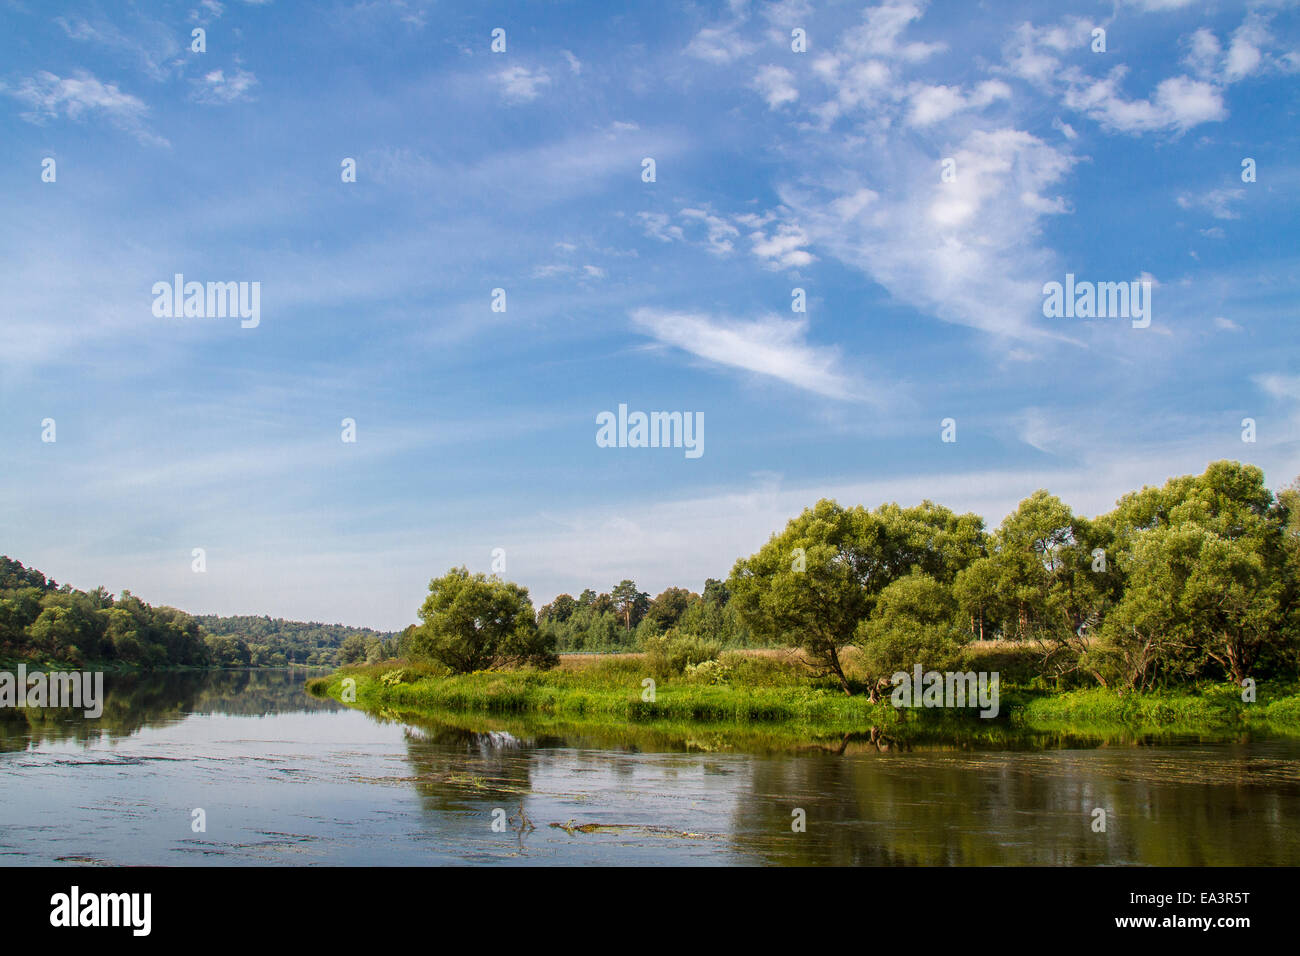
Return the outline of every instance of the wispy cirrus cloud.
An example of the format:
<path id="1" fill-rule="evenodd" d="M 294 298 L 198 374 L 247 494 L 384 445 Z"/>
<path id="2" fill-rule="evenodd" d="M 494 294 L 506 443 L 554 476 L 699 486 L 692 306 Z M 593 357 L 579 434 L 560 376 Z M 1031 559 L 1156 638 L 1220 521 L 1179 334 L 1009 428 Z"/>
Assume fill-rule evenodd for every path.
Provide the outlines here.
<path id="1" fill-rule="evenodd" d="M 1214 218 L 1228 220 L 1240 218 L 1240 214 L 1232 208 L 1232 204 L 1241 201 L 1245 196 L 1245 190 L 1241 188 L 1220 188 L 1197 194 L 1188 193 L 1179 195 L 1177 199 L 1178 205 L 1183 209 L 1205 208 Z"/>
<path id="2" fill-rule="evenodd" d="M 168 140 L 150 131 L 145 122 L 149 109 L 143 100 L 120 89 L 116 84 L 103 82 L 84 69 L 67 78 L 47 71 L 41 71 L 12 87 L 0 84 L 0 90 L 26 107 L 19 115 L 30 123 L 42 124 L 60 117 L 77 121 L 90 117 L 101 117 L 114 126 L 132 135 L 142 143 L 166 146 Z"/>
<path id="3" fill-rule="evenodd" d="M 70 39 L 112 52 L 120 59 L 133 64 L 152 80 L 161 82 L 173 76 L 182 66 L 182 47 L 176 31 L 165 24 L 142 16 L 136 18 L 130 29 L 125 31 L 106 19 L 96 18 L 93 22 L 83 16 L 58 17 L 54 21 Z"/>
<path id="4" fill-rule="evenodd" d="M 1033 327 L 1041 304 L 1041 276 L 1054 269 L 1054 255 L 1039 244 L 1043 218 L 1068 211 L 1068 204 L 1055 191 L 1075 159 L 1023 130 L 971 131 L 953 153 L 957 178 L 941 183 L 937 170 L 929 182 L 904 174 L 903 168 L 934 162 L 905 141 L 875 156 L 881 179 L 902 185 L 889 189 L 871 189 L 853 172 L 824 173 L 820 185 L 792 185 L 782 189 L 782 202 L 795 212 L 814 248 L 823 249 L 874 278 L 896 298 L 942 319 L 1000 335 L 1045 335 L 1045 329 Z"/>
<path id="5" fill-rule="evenodd" d="M 785 319 L 771 315 L 752 320 L 731 320 L 700 313 L 641 308 L 631 313 L 632 322 L 664 345 L 680 349 L 708 362 L 771 377 L 808 392 L 839 400 L 879 402 L 881 397 L 843 371 L 838 348 L 811 345 L 807 340 L 808 324 L 806 319 Z"/>
<path id="6" fill-rule="evenodd" d="M 686 49 L 687 55 L 718 65 L 725 65 L 749 55 L 756 49 L 756 45 L 742 36 L 737 22 L 720 26 L 703 28 L 694 37 Z"/>

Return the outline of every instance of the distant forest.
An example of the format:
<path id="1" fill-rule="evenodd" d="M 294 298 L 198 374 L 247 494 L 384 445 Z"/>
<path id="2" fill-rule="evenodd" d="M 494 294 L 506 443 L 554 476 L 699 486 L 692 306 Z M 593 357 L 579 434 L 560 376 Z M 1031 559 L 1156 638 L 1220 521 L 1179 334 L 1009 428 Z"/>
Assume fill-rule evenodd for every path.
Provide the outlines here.
<path id="1" fill-rule="evenodd" d="M 257 616 L 195 616 L 168 606 L 151 606 L 125 590 L 116 598 L 102 586 L 86 592 L 58 582 L 6 556 L 0 556 L 0 660 L 27 660 L 37 662 L 63 662 L 76 665 L 88 662 L 129 664 L 144 667 L 275 667 L 293 664 L 330 666 L 368 655 L 396 652 L 394 635 L 369 629 Z"/>

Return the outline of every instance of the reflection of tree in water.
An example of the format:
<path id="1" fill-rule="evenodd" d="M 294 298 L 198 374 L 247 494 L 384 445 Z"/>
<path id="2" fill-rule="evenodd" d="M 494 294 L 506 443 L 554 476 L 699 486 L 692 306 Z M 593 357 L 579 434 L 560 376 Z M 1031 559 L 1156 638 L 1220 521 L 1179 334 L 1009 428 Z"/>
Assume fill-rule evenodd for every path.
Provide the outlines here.
<path id="1" fill-rule="evenodd" d="M 557 739 L 521 738 L 503 731 L 478 731 L 431 722 L 421 722 L 406 729 L 407 755 L 414 771 L 416 788 L 425 809 L 430 812 L 453 811 L 488 811 L 499 806 L 518 811 L 521 800 L 531 791 L 531 754 L 537 750 L 562 744 Z"/>
<path id="2" fill-rule="evenodd" d="M 341 706 L 331 701 L 313 698 L 302 690 L 308 671 L 301 669 L 274 670 L 269 669 L 220 671 L 165 671 L 134 674 L 104 674 L 104 711 L 99 718 L 85 718 L 83 709 L 49 708 L 0 708 L 0 752 L 22 751 L 33 745 L 59 741 L 92 742 L 106 734 L 111 739 L 129 736 L 147 727 L 171 724 L 190 714 L 264 715 L 335 710 Z"/>
<path id="3" fill-rule="evenodd" d="M 738 847 L 774 863 L 812 865 L 1087 865 L 1132 863 L 1171 866 L 1242 864 L 1295 865 L 1300 844 L 1286 814 L 1300 792 L 1297 781 L 1281 787 L 1226 770 L 1222 753 L 1166 752 L 1167 765 L 1132 747 L 1116 751 L 1015 753 L 941 752 L 824 754 L 756 760 L 750 778 L 751 795 L 738 801 L 731 828 Z M 806 812 L 806 832 L 793 833 L 791 811 L 799 807 Z M 1093 808 L 1107 810 L 1107 832 L 1092 831 Z"/>
<path id="4" fill-rule="evenodd" d="M 201 692 L 195 700 L 195 713 L 256 716 L 337 711 L 343 706 L 330 699 L 313 697 L 303 689 L 307 677 L 325 671 L 302 669 L 273 670 L 259 669 L 211 672 L 207 675 L 192 675 L 207 678 L 201 682 Z"/>

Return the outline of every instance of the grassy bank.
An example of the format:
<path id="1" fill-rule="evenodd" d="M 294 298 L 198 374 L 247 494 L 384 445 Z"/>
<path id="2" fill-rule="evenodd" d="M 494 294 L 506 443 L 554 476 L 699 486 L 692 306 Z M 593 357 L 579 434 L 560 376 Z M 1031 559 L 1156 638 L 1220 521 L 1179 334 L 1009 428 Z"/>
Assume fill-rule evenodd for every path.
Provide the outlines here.
<path id="1" fill-rule="evenodd" d="M 1187 688 L 1123 694 L 1100 688 L 1082 689 L 1054 695 L 1036 695 L 1012 711 L 1011 718 L 1015 724 L 1038 730 L 1122 726 L 1146 733 L 1171 732 L 1193 733 L 1254 731 L 1300 735 L 1300 688 L 1293 684 L 1263 684 L 1258 688 L 1256 702 L 1243 703 L 1240 689 L 1231 684 L 1207 684 Z"/>
<path id="2" fill-rule="evenodd" d="M 445 675 L 432 668 L 397 661 L 350 668 L 308 682 L 308 690 L 339 699 L 344 677 L 356 679 L 357 704 L 367 709 L 394 708 L 433 712 L 493 714 L 533 714 L 574 719 L 640 723 L 659 721 L 742 724 L 766 723 L 825 728 L 861 728 L 899 720 L 899 713 L 887 704 L 873 704 L 865 697 L 848 697 L 838 690 L 780 679 L 779 668 L 759 665 L 754 669 L 767 671 L 766 679 L 746 681 L 743 686 L 702 684 L 671 677 L 656 679 L 654 700 L 644 700 L 642 680 L 650 676 L 636 654 L 574 663 L 569 660 L 553 671 L 491 671 L 462 675 Z"/>
<path id="3" fill-rule="evenodd" d="M 517 670 L 451 675 L 434 665 L 397 661 L 350 667 L 306 682 L 312 694 L 342 699 L 344 678 L 355 679 L 356 706 L 388 716 L 446 718 L 456 715 L 526 718 L 531 727 L 642 728 L 679 738 L 698 731 L 749 728 L 765 736 L 814 741 L 878 731 L 902 740 L 944 737 L 988 742 L 1022 733 L 1116 735 L 1181 733 L 1219 735 L 1249 730 L 1300 735 L 1300 689 L 1294 685 L 1260 685 L 1257 703 L 1242 703 L 1239 690 L 1230 685 L 1208 685 L 1176 690 L 1123 695 L 1102 688 L 1052 693 L 1007 679 L 1025 672 L 1006 647 L 990 647 L 978 669 L 1001 658 L 1010 666 L 1003 672 L 999 718 L 982 720 L 975 709 L 895 709 L 887 699 L 873 705 L 865 695 L 847 696 L 830 681 L 811 680 L 794 652 L 776 650 L 723 654 L 723 673 L 652 675 L 642 655 L 564 656 L 560 667 L 549 671 Z M 643 699 L 643 679 L 654 676 L 654 700 Z"/>

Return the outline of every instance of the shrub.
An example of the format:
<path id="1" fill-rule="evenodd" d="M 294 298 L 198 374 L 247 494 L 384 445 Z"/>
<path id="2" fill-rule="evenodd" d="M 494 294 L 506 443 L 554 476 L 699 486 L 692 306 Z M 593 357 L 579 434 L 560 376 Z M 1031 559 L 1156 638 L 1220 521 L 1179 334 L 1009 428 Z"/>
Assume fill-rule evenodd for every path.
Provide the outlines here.
<path id="1" fill-rule="evenodd" d="M 716 660 L 721 650 L 721 644 L 689 635 L 682 635 L 673 628 L 662 636 L 649 638 L 645 642 L 646 660 L 652 673 L 661 678 L 683 674 L 688 665 L 697 665 L 709 660 Z"/>
<path id="2" fill-rule="evenodd" d="M 687 664 L 684 669 L 684 675 L 687 680 L 693 683 L 712 685 L 726 684 L 732 676 L 730 667 L 719 660 L 706 660 L 696 664 Z"/>

